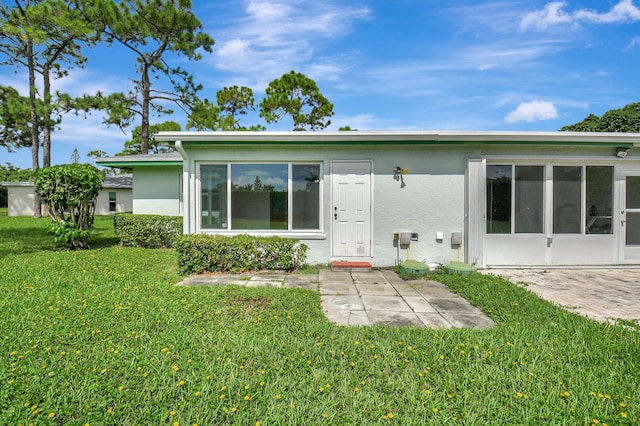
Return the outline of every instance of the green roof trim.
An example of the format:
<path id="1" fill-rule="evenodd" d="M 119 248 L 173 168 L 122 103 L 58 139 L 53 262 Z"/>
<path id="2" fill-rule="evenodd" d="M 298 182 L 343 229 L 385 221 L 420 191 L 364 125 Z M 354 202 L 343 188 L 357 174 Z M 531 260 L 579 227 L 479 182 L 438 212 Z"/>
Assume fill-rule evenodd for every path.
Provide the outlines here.
<path id="1" fill-rule="evenodd" d="M 182 166 L 184 162 L 180 161 L 125 161 L 127 160 L 119 161 L 102 161 L 96 160 L 96 164 L 107 167 L 124 167 L 124 168 L 144 166 Z"/>

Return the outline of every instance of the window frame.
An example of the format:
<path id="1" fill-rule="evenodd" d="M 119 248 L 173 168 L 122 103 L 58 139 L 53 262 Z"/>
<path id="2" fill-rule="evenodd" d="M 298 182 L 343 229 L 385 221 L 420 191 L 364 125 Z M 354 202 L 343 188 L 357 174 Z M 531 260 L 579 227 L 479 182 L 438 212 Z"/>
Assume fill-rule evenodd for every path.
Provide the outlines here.
<path id="1" fill-rule="evenodd" d="M 611 220 L 613 225 L 613 208 L 616 204 L 616 166 L 609 161 L 599 161 L 595 159 L 584 159 L 584 161 L 569 161 L 557 158 L 529 159 L 519 159 L 512 157 L 495 156 L 487 159 L 485 169 L 490 166 L 511 166 L 511 233 L 491 233 L 487 232 L 488 215 L 486 217 L 487 207 L 490 201 L 488 192 L 486 195 L 484 207 L 485 221 L 483 231 L 486 236 L 524 236 L 529 235 L 534 236 L 538 235 L 557 236 L 584 236 L 595 238 L 614 235 L 613 227 L 611 233 L 590 233 L 587 228 L 588 212 L 589 206 L 586 206 L 587 200 L 587 171 L 589 167 L 610 167 L 612 176 L 611 183 L 611 201 L 612 211 Z M 515 190 L 516 171 L 517 166 L 540 166 L 544 167 L 543 180 L 543 209 L 545 215 L 550 215 L 550 223 L 545 216 L 543 221 L 543 233 L 521 233 L 515 232 L 515 205 L 516 201 Z M 580 231 L 576 233 L 554 233 L 554 206 L 553 202 L 554 190 L 554 183 L 553 175 L 555 167 L 577 167 L 581 167 L 580 194 L 581 211 L 580 216 Z M 487 179 L 485 176 L 485 189 Z"/>
<path id="2" fill-rule="evenodd" d="M 195 213 L 197 232 L 233 235 L 237 234 L 276 235 L 290 237 L 324 238 L 324 161 L 203 161 L 196 163 L 196 186 L 197 190 L 195 198 L 196 213 Z M 287 229 L 232 229 L 232 165 L 287 165 Z M 306 166 L 304 165 L 319 166 L 318 217 L 319 225 L 318 229 L 293 229 L 293 166 Z M 227 195 L 226 200 L 227 228 L 206 228 L 202 226 L 202 168 L 208 166 L 226 166 L 226 187 Z"/>
<path id="3" fill-rule="evenodd" d="M 108 194 L 108 209 L 109 213 L 117 213 L 117 191 L 109 191 Z M 112 197 L 112 193 L 113 195 L 113 200 Z"/>

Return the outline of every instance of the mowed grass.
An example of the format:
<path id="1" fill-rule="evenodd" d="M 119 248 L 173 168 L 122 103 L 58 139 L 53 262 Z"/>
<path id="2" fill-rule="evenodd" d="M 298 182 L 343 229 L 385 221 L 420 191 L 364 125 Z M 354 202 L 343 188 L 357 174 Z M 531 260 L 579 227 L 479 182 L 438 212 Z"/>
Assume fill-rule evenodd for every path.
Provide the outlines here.
<path id="1" fill-rule="evenodd" d="M 178 287 L 174 251 L 118 248 L 111 229 L 111 218 L 97 218 L 91 251 L 70 252 L 54 247 L 46 231 L 49 219 L 9 218 L 0 213 L 0 424 L 138 425 L 143 424 L 175 425 L 422 424 L 600 424 L 636 424 L 640 422 L 640 340 L 638 330 L 590 321 L 547 303 L 526 290 L 493 276 L 435 276 L 488 313 L 498 324 L 489 330 L 434 330 L 382 327 L 338 327 L 328 322 L 322 312 L 318 293 L 302 290 L 231 287 Z"/>

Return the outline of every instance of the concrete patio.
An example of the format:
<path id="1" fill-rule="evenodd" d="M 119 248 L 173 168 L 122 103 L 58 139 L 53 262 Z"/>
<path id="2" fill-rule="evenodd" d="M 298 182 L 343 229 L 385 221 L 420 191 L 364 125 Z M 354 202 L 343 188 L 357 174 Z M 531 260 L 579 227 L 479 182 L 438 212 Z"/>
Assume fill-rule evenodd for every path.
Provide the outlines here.
<path id="1" fill-rule="evenodd" d="M 532 292 L 549 301 L 574 312 L 599 321 L 613 321 L 617 319 L 634 321 L 640 324 L 640 269 L 614 268 L 578 268 L 562 267 L 564 268 L 534 269 L 486 269 L 481 273 L 499 275 L 517 284 L 523 285 Z"/>
<path id="2" fill-rule="evenodd" d="M 317 274 L 309 275 L 278 273 L 195 275 L 186 278 L 178 285 L 215 285 L 232 284 L 250 287 L 265 286 L 312 289 L 320 293 L 323 311 L 329 320 L 337 325 L 358 326 L 386 325 L 393 326 L 410 326 L 422 328 L 460 328 L 465 327 L 479 329 L 490 327 L 494 324 L 492 320 L 463 298 L 451 292 L 441 283 L 423 279 L 404 281 L 392 270 L 376 270 L 368 272 L 334 272 L 324 268 Z"/>

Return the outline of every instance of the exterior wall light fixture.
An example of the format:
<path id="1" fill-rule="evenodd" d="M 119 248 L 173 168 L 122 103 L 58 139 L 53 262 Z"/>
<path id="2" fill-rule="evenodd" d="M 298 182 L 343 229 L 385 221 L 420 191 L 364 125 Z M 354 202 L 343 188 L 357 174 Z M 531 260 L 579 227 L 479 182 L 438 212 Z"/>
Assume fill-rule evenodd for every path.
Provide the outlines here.
<path id="1" fill-rule="evenodd" d="M 630 149 L 629 147 L 617 147 L 616 150 L 616 156 L 620 158 L 625 158 L 627 155 Z"/>

